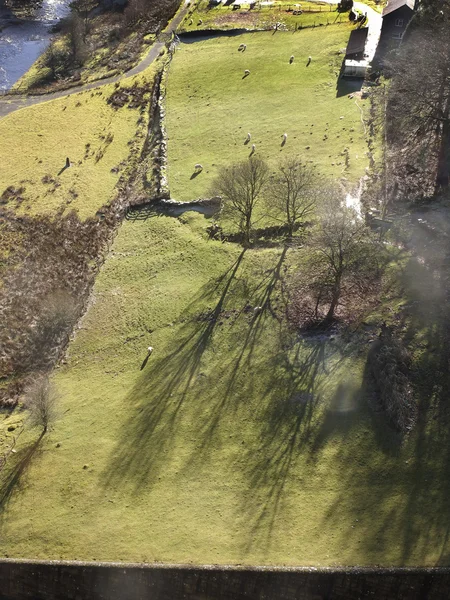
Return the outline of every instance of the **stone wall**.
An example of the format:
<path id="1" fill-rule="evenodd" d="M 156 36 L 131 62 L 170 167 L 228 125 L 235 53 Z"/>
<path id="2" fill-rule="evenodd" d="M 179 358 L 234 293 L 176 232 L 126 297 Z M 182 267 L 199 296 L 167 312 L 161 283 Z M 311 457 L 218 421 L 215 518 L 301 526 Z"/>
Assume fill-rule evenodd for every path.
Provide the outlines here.
<path id="1" fill-rule="evenodd" d="M 450 596 L 450 571 L 446 569 L 424 570 L 378 570 L 374 569 L 328 570 L 294 570 L 284 571 L 174 567 L 139 565 L 103 565 L 76 563 L 48 563 L 4 561 L 0 563 L 0 600 L 176 600 L 249 600 L 361 600 L 365 599 L 382 600 L 447 600 Z"/>

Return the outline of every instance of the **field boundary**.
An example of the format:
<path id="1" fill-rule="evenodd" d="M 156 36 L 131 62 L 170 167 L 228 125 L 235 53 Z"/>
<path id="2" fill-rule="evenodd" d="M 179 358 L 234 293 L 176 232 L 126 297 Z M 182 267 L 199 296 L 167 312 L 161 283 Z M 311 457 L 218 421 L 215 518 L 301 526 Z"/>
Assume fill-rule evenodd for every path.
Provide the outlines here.
<path id="1" fill-rule="evenodd" d="M 359 600 L 370 596 L 380 600 L 391 600 L 396 597 L 405 600 L 447 600 L 450 583 L 450 570 L 446 568 L 415 569 L 411 568 L 385 569 L 370 568 L 256 567 L 204 565 L 200 566 L 186 565 L 119 563 L 98 563 L 75 561 L 16 561 L 9 559 L 0 561 L 0 599 L 5 600 L 21 600 L 28 598 L 43 600 L 83 600 L 172 600 L 176 599 L 195 600 L 202 598 L 210 600 L 328 600 Z"/>
<path id="2" fill-rule="evenodd" d="M 347 574 L 406 575 L 435 574 L 450 575 L 450 567 L 425 567 L 421 566 L 411 567 L 367 566 L 293 566 L 222 564 L 203 564 L 199 565 L 186 563 L 150 563 L 107 561 L 57 560 L 6 558 L 0 558 L 0 566 L 15 564 L 20 565 L 74 567 L 85 567 L 154 570 L 194 571 L 249 572 L 272 573 L 290 573 Z"/>

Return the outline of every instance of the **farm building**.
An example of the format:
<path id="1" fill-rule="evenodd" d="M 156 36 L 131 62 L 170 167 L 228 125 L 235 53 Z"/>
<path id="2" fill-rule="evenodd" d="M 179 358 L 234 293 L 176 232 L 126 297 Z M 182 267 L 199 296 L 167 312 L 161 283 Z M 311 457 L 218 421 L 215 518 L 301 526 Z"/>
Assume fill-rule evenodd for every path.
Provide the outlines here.
<path id="1" fill-rule="evenodd" d="M 387 5 L 382 12 L 383 20 L 380 42 L 383 45 L 394 46 L 400 43 L 407 27 L 414 13 L 416 5 L 416 0 L 389 0 Z"/>
<path id="2" fill-rule="evenodd" d="M 365 59 L 365 48 L 369 31 L 367 27 L 358 29 L 352 31 L 349 40 L 346 50 L 343 75 L 347 77 L 365 78 L 368 63 Z"/>
<path id="3" fill-rule="evenodd" d="M 362 60 L 364 57 L 364 52 L 369 30 L 368 27 L 363 28 L 352 30 L 346 50 L 346 59 L 353 60 Z"/>

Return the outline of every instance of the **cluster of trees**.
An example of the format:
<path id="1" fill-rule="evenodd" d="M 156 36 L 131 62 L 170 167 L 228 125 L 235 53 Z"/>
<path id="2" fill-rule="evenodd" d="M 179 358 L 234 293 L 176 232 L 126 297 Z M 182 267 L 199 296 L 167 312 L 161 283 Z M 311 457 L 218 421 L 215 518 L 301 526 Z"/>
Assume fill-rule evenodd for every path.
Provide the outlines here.
<path id="1" fill-rule="evenodd" d="M 321 178 L 317 175 L 316 170 L 296 157 L 290 158 L 280 164 L 276 172 L 271 174 L 265 160 L 253 157 L 248 160 L 222 168 L 213 184 L 213 193 L 221 196 L 223 200 L 223 214 L 236 224 L 241 234 L 244 246 L 250 244 L 256 210 L 260 204 L 264 206 L 267 213 L 274 219 L 285 224 L 290 237 L 302 221 L 313 212 L 320 192 Z"/>
<path id="2" fill-rule="evenodd" d="M 164 28 L 177 9 L 180 4 L 180 0 L 127 0 L 116 0 L 103 2 L 103 10 L 107 12 L 98 22 L 92 18 L 93 11 L 99 4 L 93 0 L 75 0 L 71 5 L 71 14 L 61 24 L 62 38 L 56 40 L 51 44 L 46 53 L 46 65 L 47 69 L 46 78 L 53 81 L 73 75 L 76 71 L 84 66 L 88 58 L 94 54 L 99 47 L 107 48 L 112 54 L 119 42 L 123 42 L 123 56 L 137 54 L 140 49 L 140 44 L 133 40 L 132 33 L 137 33 L 141 39 L 144 34 L 150 32 L 158 32 Z M 104 27 L 106 17 L 110 21 L 111 27 Z"/>
<path id="3" fill-rule="evenodd" d="M 335 317 L 337 309 L 344 297 L 358 299 L 363 298 L 381 273 L 380 246 L 377 239 L 355 208 L 347 205 L 346 196 L 341 188 L 327 183 L 317 174 L 314 168 L 294 157 L 281 163 L 275 173 L 270 174 L 267 164 L 259 158 L 253 158 L 222 169 L 214 184 L 214 191 L 221 195 L 223 203 L 222 214 L 233 221 L 238 226 L 244 245 L 250 244 L 255 210 L 261 202 L 264 209 L 262 214 L 276 217 L 285 224 L 285 229 L 290 237 L 307 216 L 315 222 L 308 231 L 306 243 L 309 248 L 308 259 L 300 269 L 291 290 L 291 319 L 299 325 L 309 321 L 322 321 L 329 324 Z"/>

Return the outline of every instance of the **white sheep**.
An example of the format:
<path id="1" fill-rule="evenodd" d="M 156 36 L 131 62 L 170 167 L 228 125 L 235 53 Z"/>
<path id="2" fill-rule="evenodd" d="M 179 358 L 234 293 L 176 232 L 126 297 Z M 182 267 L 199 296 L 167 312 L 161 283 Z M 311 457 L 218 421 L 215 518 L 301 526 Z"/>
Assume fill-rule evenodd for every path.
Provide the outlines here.
<path id="1" fill-rule="evenodd" d="M 249 142 L 251 141 L 251 133 L 247 133 L 247 137 L 246 141 Z"/>
<path id="2" fill-rule="evenodd" d="M 286 143 L 288 135 L 286 134 L 288 133 L 284 133 L 283 136 L 283 142 Z"/>
<path id="3" fill-rule="evenodd" d="M 253 142 L 252 147 L 252 152 L 253 154 L 256 150 L 256 146 Z"/>
<path id="4" fill-rule="evenodd" d="M 243 46 L 242 50 L 245 51 L 247 49 L 247 45 L 245 44 L 243 44 Z"/>
<path id="5" fill-rule="evenodd" d="M 244 72 L 244 75 L 247 76 L 250 74 L 250 70 L 246 69 Z"/>
<path id="6" fill-rule="evenodd" d="M 294 61 L 294 55 L 291 55 L 290 59 L 289 63 L 290 62 L 291 65 Z"/>
<path id="7" fill-rule="evenodd" d="M 203 170 L 203 166 L 199 163 L 195 164 L 195 168 L 194 166 L 195 171 L 201 171 Z"/>
<path id="8" fill-rule="evenodd" d="M 154 348 L 150 346 L 148 348 L 148 355 L 150 356 L 152 353 Z"/>
<path id="9" fill-rule="evenodd" d="M 199 25 L 203 24 L 203 20 L 201 19 L 199 19 L 198 24 Z"/>

